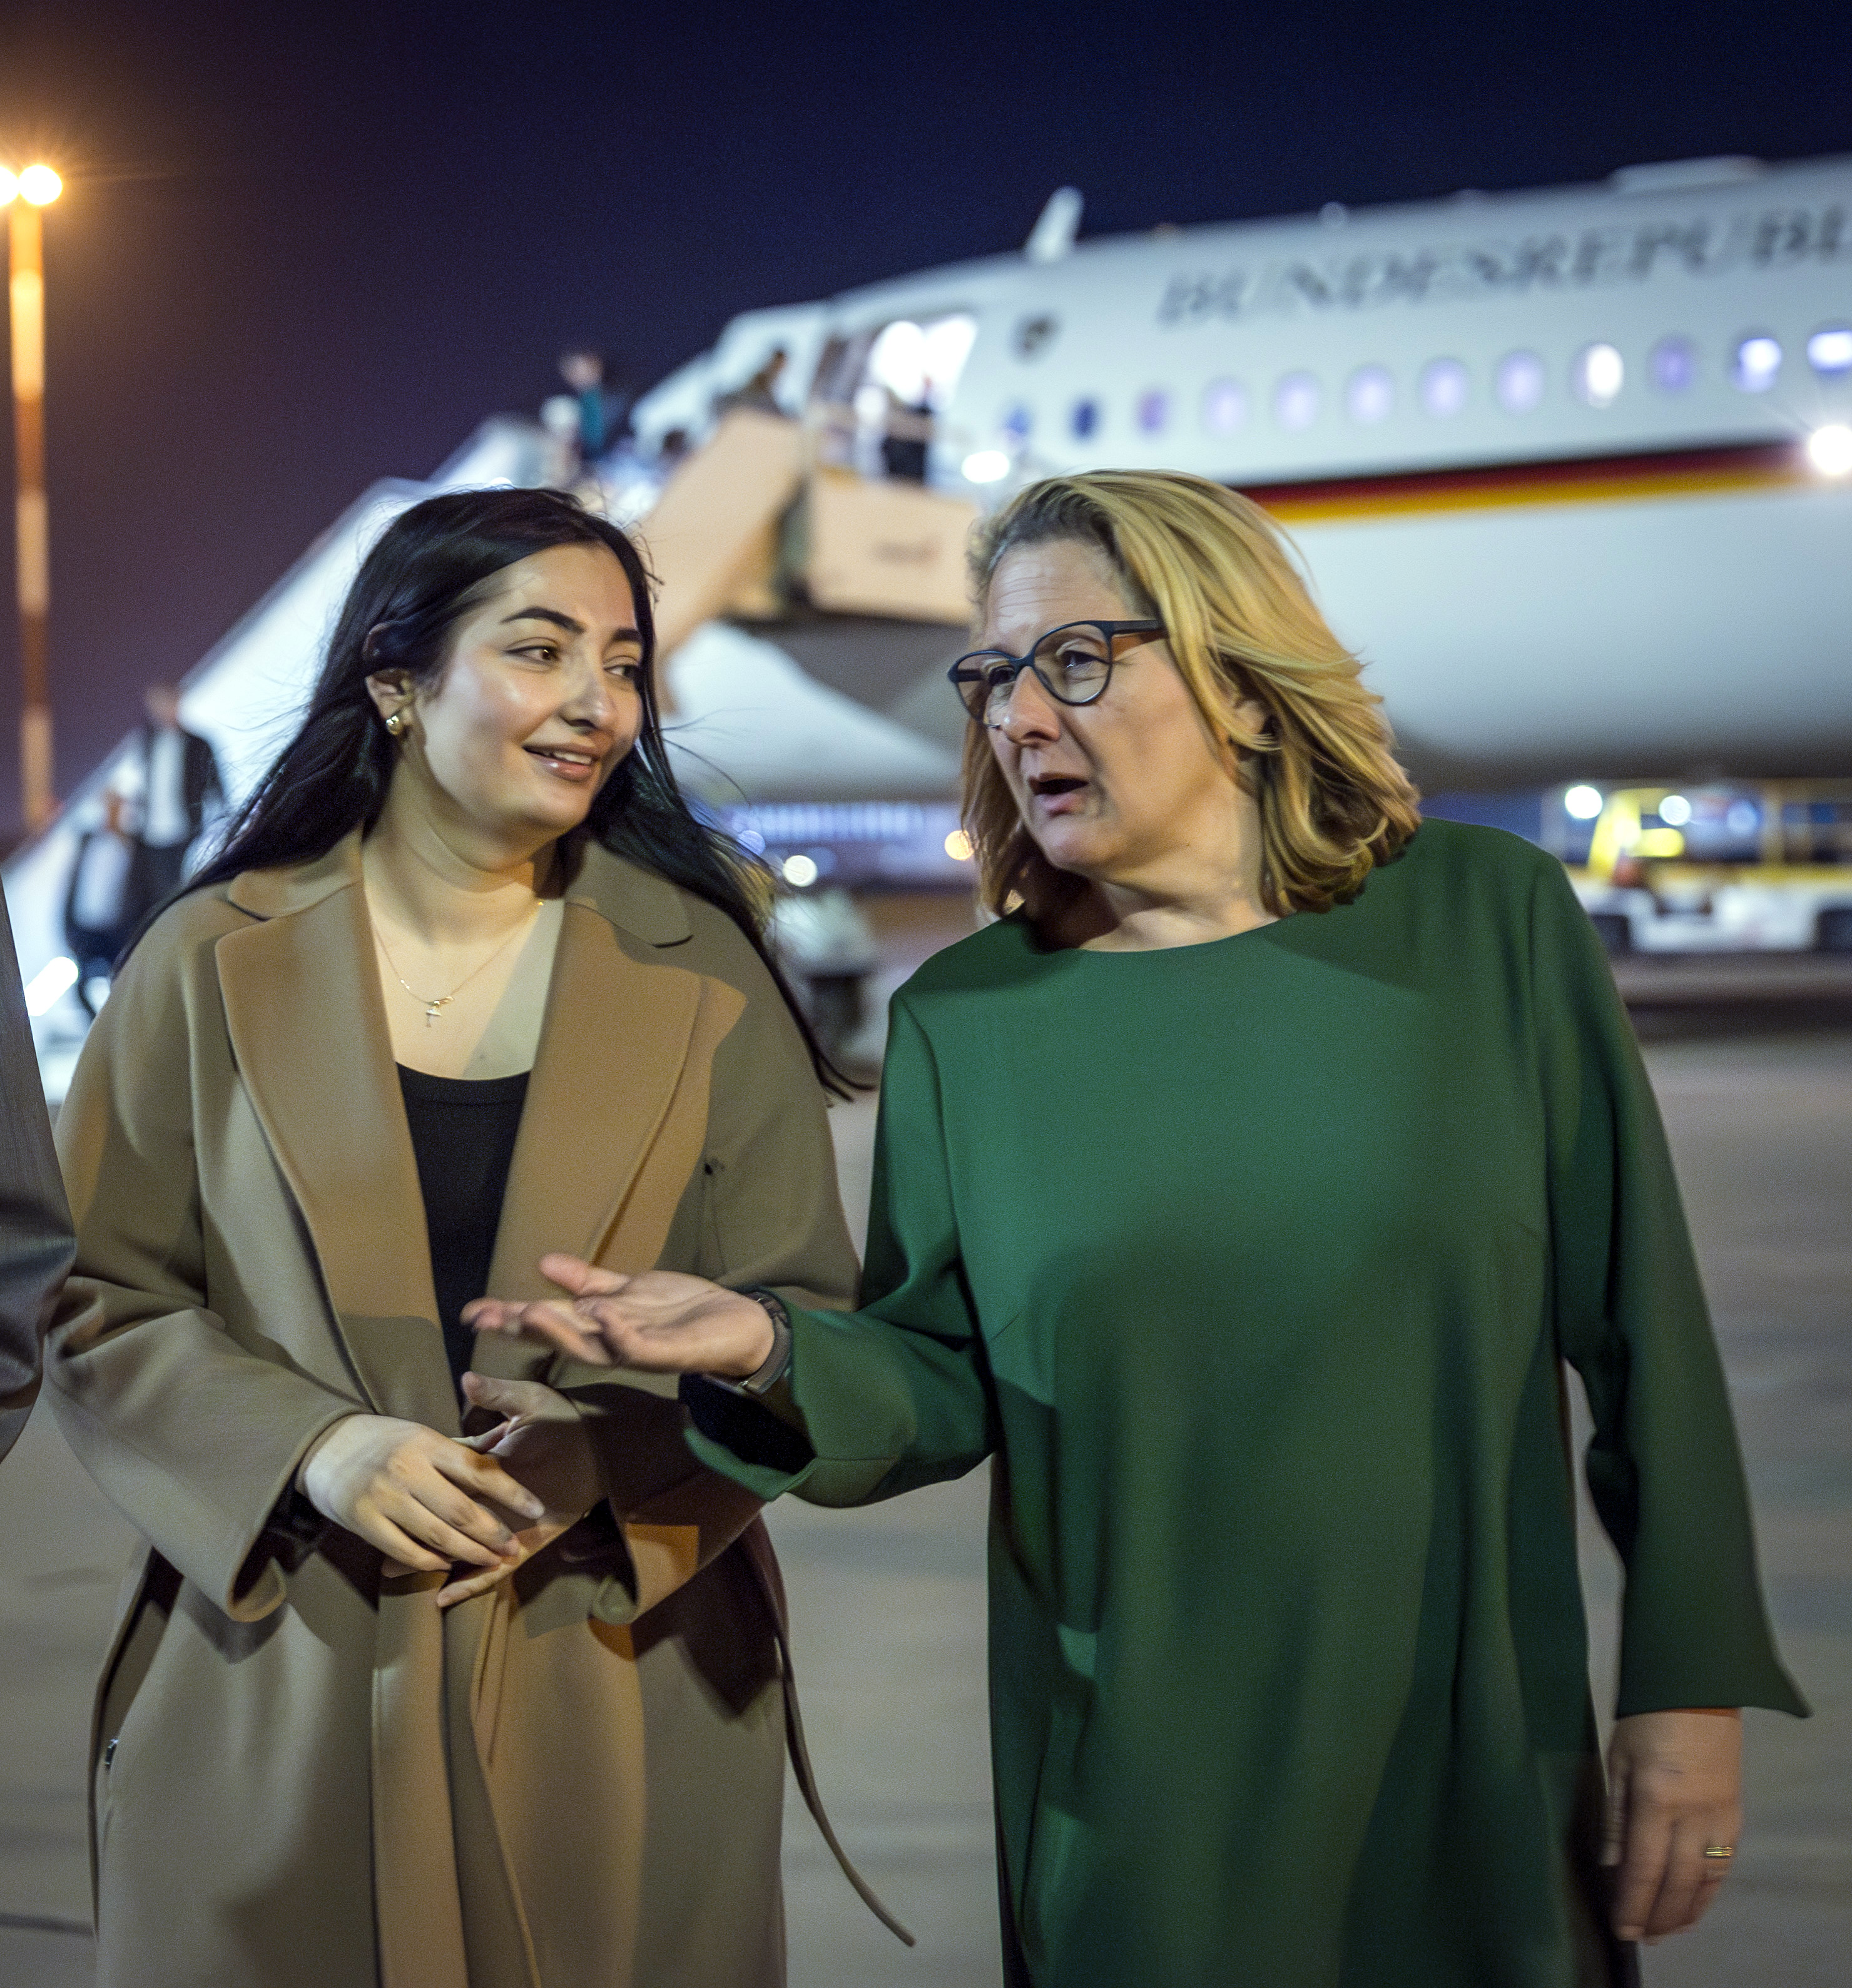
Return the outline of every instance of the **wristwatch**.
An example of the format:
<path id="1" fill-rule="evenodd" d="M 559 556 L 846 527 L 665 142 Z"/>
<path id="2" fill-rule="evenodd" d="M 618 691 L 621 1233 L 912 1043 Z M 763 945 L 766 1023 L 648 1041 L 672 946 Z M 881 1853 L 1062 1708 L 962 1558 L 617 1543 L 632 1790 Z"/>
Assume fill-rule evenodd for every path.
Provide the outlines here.
<path id="1" fill-rule="evenodd" d="M 782 1300 L 774 1292 L 758 1286 L 740 1290 L 739 1295 L 749 1298 L 764 1308 L 773 1327 L 774 1341 L 770 1354 L 757 1370 L 733 1384 L 750 1395 L 762 1397 L 786 1375 L 791 1363 L 793 1345 L 793 1332 L 789 1314 Z"/>

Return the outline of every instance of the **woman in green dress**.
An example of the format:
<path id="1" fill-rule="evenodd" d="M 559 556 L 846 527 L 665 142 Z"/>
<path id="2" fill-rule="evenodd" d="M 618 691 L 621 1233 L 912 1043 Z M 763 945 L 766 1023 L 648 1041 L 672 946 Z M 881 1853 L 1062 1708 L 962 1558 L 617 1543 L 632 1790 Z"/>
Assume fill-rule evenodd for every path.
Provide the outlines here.
<path id="1" fill-rule="evenodd" d="M 1420 819 L 1380 715 L 1263 512 L 1222 488 L 1179 475 L 1097 472 L 1035 485 L 987 525 L 973 556 L 984 647 L 953 672 L 971 715 L 966 811 L 994 924 L 929 962 L 894 1000 L 862 1308 L 830 1314 L 661 1273 L 626 1276 L 555 1256 L 543 1265 L 567 1299 L 484 1308 L 484 1322 L 542 1331 L 579 1356 L 685 1374 L 696 1453 L 759 1492 L 852 1505 L 996 1462 L 990 1533 L 991 1692 L 1006 1972 L 1039 1988 L 1566 1988 L 1637 1979 L 1634 1943 L 1695 1922 L 1728 1868 L 1739 1826 L 1739 1706 L 1805 1710 L 1771 1645 L 1725 1389 L 1659 1118 L 1599 946 L 1558 863 L 1513 837 Z M 1589 1483 L 1627 1569 L 1620 1696 L 1605 1797 L 1588 1682 L 1561 1371 L 1566 1359 L 1593 1405 Z M 767 1373 L 788 1347 L 788 1370 L 759 1407 L 714 1384 Z"/>

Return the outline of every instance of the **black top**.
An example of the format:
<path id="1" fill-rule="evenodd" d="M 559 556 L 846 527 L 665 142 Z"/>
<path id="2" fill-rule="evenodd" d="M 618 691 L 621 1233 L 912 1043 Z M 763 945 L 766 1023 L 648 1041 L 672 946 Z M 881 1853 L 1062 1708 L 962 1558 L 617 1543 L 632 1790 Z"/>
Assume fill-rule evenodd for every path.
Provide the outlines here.
<path id="1" fill-rule="evenodd" d="M 529 1080 L 527 1072 L 503 1078 L 477 1080 L 435 1077 L 398 1065 L 398 1073 L 425 1211 L 438 1314 L 454 1382 L 471 1364 L 474 1334 L 461 1324 L 462 1305 L 486 1293 L 497 1228 Z"/>

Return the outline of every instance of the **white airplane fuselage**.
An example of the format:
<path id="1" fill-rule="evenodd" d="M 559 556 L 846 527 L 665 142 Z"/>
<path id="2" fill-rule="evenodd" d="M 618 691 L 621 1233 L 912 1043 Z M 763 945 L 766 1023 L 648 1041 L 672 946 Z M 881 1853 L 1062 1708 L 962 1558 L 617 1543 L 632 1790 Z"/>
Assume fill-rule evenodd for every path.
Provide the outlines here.
<path id="1" fill-rule="evenodd" d="M 1084 242 L 1049 261 L 1005 255 L 904 278 L 810 305 L 749 313 L 638 405 L 642 437 L 706 425 L 710 400 L 785 350 L 780 398 L 791 412 L 866 387 L 866 353 L 885 326 L 968 318 L 973 336 L 954 384 L 937 382 L 931 480 L 990 502 L 1038 474 L 1102 466 L 1187 469 L 1252 492 L 1292 530 L 1333 627 L 1363 655 L 1407 749 L 1428 784 L 1703 772 L 1809 774 L 1835 771 L 1852 752 L 1852 474 L 1833 473 L 1832 429 L 1852 427 L 1852 158 L 1764 169 L 1742 161 L 1644 170 L 1604 184 Z"/>

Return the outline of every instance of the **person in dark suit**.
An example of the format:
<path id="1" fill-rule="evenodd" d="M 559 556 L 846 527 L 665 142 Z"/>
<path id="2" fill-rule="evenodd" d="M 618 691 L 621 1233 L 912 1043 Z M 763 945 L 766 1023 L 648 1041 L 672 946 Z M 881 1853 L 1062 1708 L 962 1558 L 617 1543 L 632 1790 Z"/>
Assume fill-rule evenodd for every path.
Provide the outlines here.
<path id="1" fill-rule="evenodd" d="M 187 853 L 204 827 L 208 809 L 222 803 L 225 791 L 215 754 L 206 739 L 185 730 L 179 722 L 180 698 L 176 687 L 164 684 L 151 686 L 144 698 L 147 721 L 141 729 L 138 746 L 144 779 L 139 874 L 149 903 L 158 903 L 178 889 L 184 877 Z"/>
<path id="2" fill-rule="evenodd" d="M 94 1020 L 98 1003 L 90 991 L 93 982 L 109 983 L 116 960 L 143 917 L 156 900 L 145 873 L 146 851 L 124 826 L 124 804 L 121 796 L 113 789 L 105 793 L 103 820 L 82 835 L 66 898 L 63 924 L 66 948 L 79 972 L 75 991 L 86 1013 Z"/>
<path id="3" fill-rule="evenodd" d="M 74 1246 L 66 1196 L 56 1158 L 8 921 L 0 899 L 0 1458 L 9 1450 L 23 1427 L 39 1390 L 42 1330 L 72 1262 Z"/>

